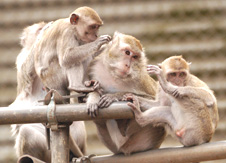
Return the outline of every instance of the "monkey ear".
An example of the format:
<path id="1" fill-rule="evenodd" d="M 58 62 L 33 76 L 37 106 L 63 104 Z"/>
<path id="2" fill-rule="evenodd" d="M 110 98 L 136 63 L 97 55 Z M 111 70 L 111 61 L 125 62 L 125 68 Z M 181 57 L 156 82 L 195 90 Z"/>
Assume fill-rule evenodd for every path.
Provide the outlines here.
<path id="1" fill-rule="evenodd" d="M 119 35 L 121 35 L 121 33 L 117 31 L 115 31 L 114 34 L 112 41 L 112 44 L 117 45 L 118 45 L 120 41 L 118 40 L 120 40 Z"/>
<path id="2" fill-rule="evenodd" d="M 186 63 L 190 66 L 192 63 L 193 62 L 188 62 Z"/>
<path id="3" fill-rule="evenodd" d="M 77 14 L 72 14 L 70 17 L 70 22 L 72 25 L 76 25 L 78 23 L 79 17 Z"/>
<path id="4" fill-rule="evenodd" d="M 116 31 L 115 30 L 113 38 L 115 38 L 121 34 L 120 32 Z"/>

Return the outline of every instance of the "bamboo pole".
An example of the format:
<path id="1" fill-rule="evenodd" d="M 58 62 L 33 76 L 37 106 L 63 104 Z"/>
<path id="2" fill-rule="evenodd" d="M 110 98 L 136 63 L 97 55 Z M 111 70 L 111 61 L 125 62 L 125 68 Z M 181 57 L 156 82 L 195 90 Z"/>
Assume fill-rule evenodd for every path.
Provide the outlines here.
<path id="1" fill-rule="evenodd" d="M 132 111 L 129 106 L 127 106 L 126 102 L 119 102 L 112 104 L 110 107 L 102 109 L 99 110 L 99 114 L 98 116 L 94 118 L 90 117 L 87 113 L 86 104 L 74 104 L 60 105 L 56 105 L 56 118 L 58 122 L 63 122 L 61 123 L 68 122 L 86 120 L 108 119 L 126 119 L 133 118 L 134 116 Z M 45 106 L 17 107 L 0 107 L 0 125 L 5 124 L 12 124 L 33 123 L 46 123 L 48 122 L 47 115 L 48 106 L 46 104 Z"/>
<path id="2" fill-rule="evenodd" d="M 213 142 L 200 145 L 191 147 L 175 147 L 158 149 L 154 150 L 150 150 L 145 152 L 136 153 L 129 156 L 119 155 L 97 156 L 91 158 L 91 162 L 94 163 L 126 163 L 126 162 L 131 163 L 181 163 L 196 162 L 213 160 L 226 159 L 226 141 L 221 141 L 217 142 Z"/>
<path id="3" fill-rule="evenodd" d="M 51 163 L 68 163 L 69 161 L 69 125 L 65 125 L 62 127 L 60 127 L 56 130 L 51 130 Z"/>

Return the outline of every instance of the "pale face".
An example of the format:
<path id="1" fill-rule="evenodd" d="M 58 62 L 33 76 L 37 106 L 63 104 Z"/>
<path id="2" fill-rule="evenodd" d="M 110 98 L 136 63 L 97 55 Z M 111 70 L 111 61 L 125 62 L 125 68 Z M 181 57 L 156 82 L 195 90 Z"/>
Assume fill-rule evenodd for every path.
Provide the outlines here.
<path id="1" fill-rule="evenodd" d="M 80 20 L 77 26 L 77 30 L 80 36 L 79 36 L 82 41 L 87 43 L 92 42 L 96 40 L 98 36 L 98 32 L 101 25 L 96 23 L 94 22 L 96 21 L 94 21 L 89 18 L 85 18 L 84 20 Z"/>
<path id="2" fill-rule="evenodd" d="M 169 73 L 168 71 L 166 78 L 167 78 L 167 82 L 168 81 L 174 85 L 179 86 L 184 86 L 185 84 L 186 79 L 187 75 L 187 72 L 185 71 L 170 71 Z"/>

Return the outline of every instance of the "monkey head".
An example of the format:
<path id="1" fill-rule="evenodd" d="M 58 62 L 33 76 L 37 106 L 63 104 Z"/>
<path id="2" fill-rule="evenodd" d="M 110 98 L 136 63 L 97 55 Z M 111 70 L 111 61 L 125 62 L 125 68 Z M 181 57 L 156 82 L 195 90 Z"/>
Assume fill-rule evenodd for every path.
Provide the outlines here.
<path id="1" fill-rule="evenodd" d="M 145 71 L 146 62 L 146 58 L 144 53 L 143 48 L 139 40 L 132 36 L 123 34 L 118 32 L 115 32 L 112 40 L 108 45 L 108 53 L 107 58 L 105 63 L 106 63 L 111 70 L 113 76 L 117 78 L 123 79 L 130 78 L 136 78 L 140 71 Z M 134 70 L 135 71 L 137 72 L 135 74 Z"/>
<path id="2" fill-rule="evenodd" d="M 183 56 L 174 56 L 170 57 L 165 60 L 160 64 L 159 65 L 162 69 L 164 75 L 167 81 L 173 84 L 174 85 L 181 86 L 185 86 L 186 84 L 186 80 L 189 74 L 189 67 L 190 63 L 188 63 L 181 57 Z"/>
<path id="3" fill-rule="evenodd" d="M 70 15 L 70 23 L 75 26 L 77 33 L 77 38 L 86 43 L 88 43 L 96 40 L 97 38 L 99 27 L 103 25 L 103 23 L 96 11 L 91 8 L 87 7 L 81 7 L 77 9 Z"/>

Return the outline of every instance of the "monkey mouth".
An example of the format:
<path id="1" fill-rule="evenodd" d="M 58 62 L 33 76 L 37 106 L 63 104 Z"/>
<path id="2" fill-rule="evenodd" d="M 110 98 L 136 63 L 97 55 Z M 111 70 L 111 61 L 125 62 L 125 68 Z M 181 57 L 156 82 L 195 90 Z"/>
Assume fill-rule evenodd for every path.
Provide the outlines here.
<path id="1" fill-rule="evenodd" d="M 127 78 L 128 77 L 130 73 L 127 71 L 117 70 L 117 76 L 120 78 Z"/>

